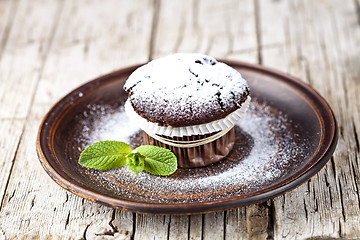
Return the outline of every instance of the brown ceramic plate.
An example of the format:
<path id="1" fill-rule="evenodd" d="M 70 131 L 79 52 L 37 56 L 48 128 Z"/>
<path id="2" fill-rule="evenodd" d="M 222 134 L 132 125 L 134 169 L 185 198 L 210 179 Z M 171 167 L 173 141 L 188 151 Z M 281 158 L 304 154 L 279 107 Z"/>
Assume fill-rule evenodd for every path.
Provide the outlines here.
<path id="1" fill-rule="evenodd" d="M 252 106 L 240 125 L 236 127 L 237 139 L 234 149 L 227 158 L 208 167 L 193 169 L 179 169 L 174 175 L 167 177 L 158 177 L 144 173 L 135 176 L 125 168 L 101 172 L 81 167 L 76 161 L 84 147 L 92 141 L 100 139 L 89 138 L 101 124 L 106 124 L 109 119 L 119 126 L 126 125 L 124 118 L 116 118 L 115 115 L 120 112 L 127 96 L 122 87 L 127 78 L 138 66 L 129 67 L 98 78 L 79 87 L 60 100 L 45 117 L 39 129 L 37 140 L 37 151 L 41 164 L 52 179 L 65 189 L 85 199 L 119 209 L 141 213 L 158 214 L 194 214 L 226 210 L 270 199 L 293 189 L 311 178 L 326 164 L 334 152 L 337 141 L 337 128 L 335 119 L 331 109 L 323 98 L 307 85 L 288 75 L 260 66 L 240 62 L 224 61 L 239 71 L 251 86 Z M 140 132 L 129 137 L 129 142 L 133 147 L 142 143 Z"/>

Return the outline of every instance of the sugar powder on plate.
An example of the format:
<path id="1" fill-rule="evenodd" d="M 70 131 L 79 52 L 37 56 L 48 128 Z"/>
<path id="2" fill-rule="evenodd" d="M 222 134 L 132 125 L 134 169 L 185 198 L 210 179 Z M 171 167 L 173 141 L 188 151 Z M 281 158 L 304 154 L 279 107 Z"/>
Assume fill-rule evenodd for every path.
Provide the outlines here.
<path id="1" fill-rule="evenodd" d="M 85 119 L 81 123 L 83 132 L 82 136 L 78 140 L 85 146 L 90 145 L 98 141 L 110 140 L 121 141 L 126 143 L 130 142 L 132 137 L 141 130 L 138 127 L 131 123 L 123 107 L 119 107 L 115 112 L 111 106 L 106 106 L 90 105 L 87 110 L 83 112 Z M 90 128 L 92 130 L 90 133 Z"/>
<path id="2" fill-rule="evenodd" d="M 285 114 L 272 112 L 275 111 L 264 104 L 260 104 L 254 100 L 249 110 L 236 126 L 249 136 L 252 142 L 251 148 L 242 150 L 249 152 L 239 160 L 231 161 L 224 160 L 218 163 L 222 165 L 219 170 L 212 165 L 203 168 L 193 169 L 179 169 L 176 174 L 165 177 L 155 176 L 145 172 L 136 175 L 126 167 L 105 171 L 100 171 L 92 169 L 83 169 L 81 174 L 86 174 L 89 178 L 90 183 L 102 188 L 111 195 L 115 195 L 125 199 L 131 199 L 139 201 L 166 202 L 179 202 L 208 201 L 241 194 L 258 189 L 271 184 L 271 182 L 286 174 L 286 166 L 300 157 L 304 157 L 304 144 L 295 142 L 289 128 L 294 126 Z M 86 111 L 87 120 L 83 122 L 83 134 L 78 140 L 85 147 L 97 141 L 104 140 L 117 140 L 132 144 L 139 144 L 136 139 L 140 139 L 140 130 L 130 122 L 122 107 L 115 111 L 110 107 L 90 106 L 91 111 Z M 91 125 L 91 128 L 85 127 Z"/>

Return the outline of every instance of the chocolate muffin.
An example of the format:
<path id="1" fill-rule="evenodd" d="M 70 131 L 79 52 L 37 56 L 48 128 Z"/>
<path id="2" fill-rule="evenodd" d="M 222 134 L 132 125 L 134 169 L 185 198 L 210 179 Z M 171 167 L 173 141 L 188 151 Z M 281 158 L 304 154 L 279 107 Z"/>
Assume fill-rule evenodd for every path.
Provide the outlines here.
<path id="1" fill-rule="evenodd" d="M 212 57 L 200 54 L 175 54 L 166 57 L 154 60 L 134 71 L 125 83 L 124 88 L 129 95 L 128 101 L 125 105 L 125 109 L 131 119 L 137 122 L 144 132 L 145 143 L 169 148 L 177 155 L 179 166 L 183 168 L 200 167 L 208 165 L 224 158 L 232 149 L 235 139 L 234 125 L 247 109 L 250 99 L 248 85 L 239 72 L 227 65 L 217 61 Z"/>

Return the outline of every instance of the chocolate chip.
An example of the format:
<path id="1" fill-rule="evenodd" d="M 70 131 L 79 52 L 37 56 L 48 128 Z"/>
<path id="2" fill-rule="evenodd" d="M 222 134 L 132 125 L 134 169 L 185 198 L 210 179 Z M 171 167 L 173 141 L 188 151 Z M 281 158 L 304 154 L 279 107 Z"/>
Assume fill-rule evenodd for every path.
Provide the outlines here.
<path id="1" fill-rule="evenodd" d="M 193 72 L 192 71 L 189 67 L 189 72 L 195 76 L 195 77 L 199 77 L 197 76 L 199 75 Z"/>

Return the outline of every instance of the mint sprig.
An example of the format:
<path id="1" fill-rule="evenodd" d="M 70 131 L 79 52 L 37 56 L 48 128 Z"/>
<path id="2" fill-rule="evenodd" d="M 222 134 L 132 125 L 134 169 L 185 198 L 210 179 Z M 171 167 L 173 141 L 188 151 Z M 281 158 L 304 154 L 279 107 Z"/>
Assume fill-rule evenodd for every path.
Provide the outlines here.
<path id="1" fill-rule="evenodd" d="M 157 175 L 167 175 L 168 172 L 175 172 L 177 168 L 177 160 L 175 155 L 170 150 L 163 148 L 150 145 L 145 145 L 138 147 L 136 150 L 139 154 L 145 156 L 144 166 L 144 170 L 152 174 Z"/>
<path id="2" fill-rule="evenodd" d="M 126 143 L 115 141 L 100 141 L 88 146 L 81 154 L 79 160 L 79 164 L 85 167 L 101 170 L 107 170 L 115 168 L 119 168 L 127 165 L 130 170 L 137 174 L 144 170 L 154 175 L 164 176 L 173 174 L 177 168 L 177 158 L 170 150 L 160 147 L 149 145 L 143 145 L 132 151 L 131 147 Z"/>

